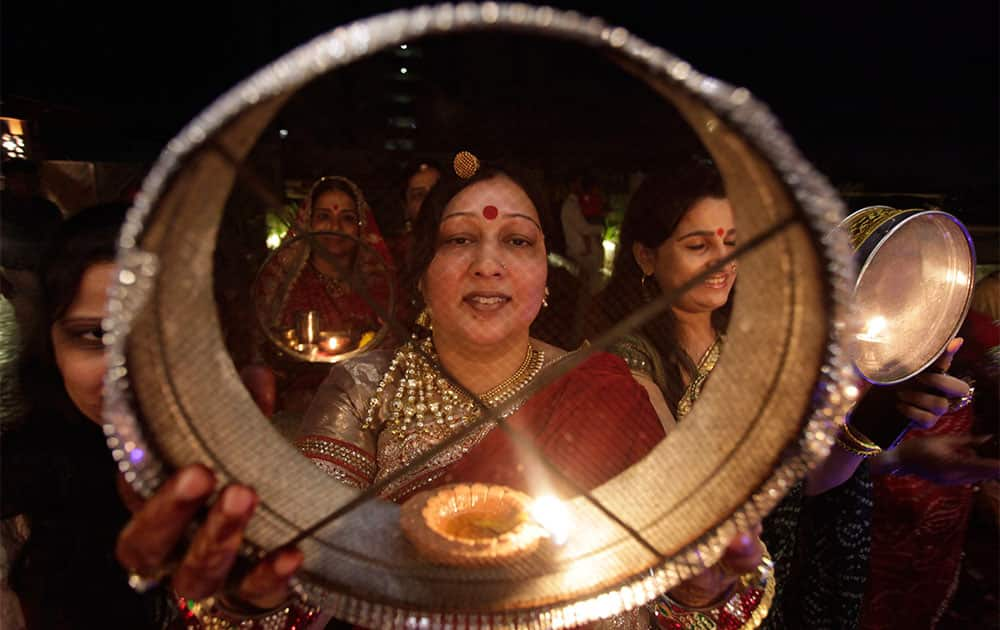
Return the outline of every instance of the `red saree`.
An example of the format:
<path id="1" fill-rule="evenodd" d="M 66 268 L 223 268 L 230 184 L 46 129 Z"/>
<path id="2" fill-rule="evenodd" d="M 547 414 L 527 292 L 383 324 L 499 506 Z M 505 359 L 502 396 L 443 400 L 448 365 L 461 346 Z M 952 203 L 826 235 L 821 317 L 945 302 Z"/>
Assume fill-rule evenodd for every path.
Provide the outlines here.
<path id="1" fill-rule="evenodd" d="M 868 630 L 903 628 L 931 628 L 943 612 L 955 588 L 962 557 L 962 552 L 973 496 L 973 487 L 965 485 L 941 485 L 913 476 L 884 475 L 874 478 L 874 509 L 871 536 L 870 572 L 861 627 Z M 971 406 L 950 414 L 944 415 L 931 431 L 911 430 L 903 440 L 925 435 L 966 434 L 972 426 Z"/>
<path id="2" fill-rule="evenodd" d="M 983 532 L 969 527 L 976 490 L 975 485 L 941 485 L 913 476 L 887 476 L 875 477 L 870 576 L 861 625 L 867 630 L 895 628 L 931 628 L 936 626 L 989 628 L 998 627 L 995 590 L 991 602 L 980 601 L 962 611 L 948 610 L 960 579 L 965 551 L 965 579 L 978 575 L 981 581 L 997 580 L 997 543 L 995 524 Z M 943 416 L 931 430 L 911 430 L 904 439 L 930 435 L 995 433 L 997 428 L 997 368 L 995 354 L 1000 338 L 1000 327 L 987 315 L 971 310 L 959 335 L 966 340 L 953 364 L 958 371 L 974 377 L 978 391 L 973 405 Z M 976 552 L 968 554 L 970 540 Z"/>
<path id="3" fill-rule="evenodd" d="M 662 426 L 643 389 L 636 383 L 622 360 L 612 354 L 598 353 L 532 398 L 509 421 L 509 426 L 531 441 L 541 454 L 574 485 L 589 490 L 607 481 L 647 454 L 665 435 Z M 528 467 L 521 463 L 520 449 L 504 430 L 494 430 L 464 457 L 449 468 L 436 485 L 457 482 L 477 482 L 501 484 L 532 494 L 540 494 L 542 490 Z"/>
<path id="4" fill-rule="evenodd" d="M 510 430 L 516 431 L 531 444 L 578 489 L 590 489 L 610 479 L 647 454 L 664 436 L 664 431 L 644 389 L 633 379 L 623 360 L 607 353 L 597 353 L 531 398 L 507 420 Z M 388 364 L 388 352 L 373 353 L 334 368 L 307 413 L 299 448 L 329 474 L 351 485 L 366 487 L 402 466 L 397 460 L 386 460 L 386 454 L 393 452 L 391 440 L 407 440 L 406 436 L 394 437 L 379 427 L 368 430 L 360 428 L 368 402 Z M 540 480 L 547 477 L 534 466 L 535 459 L 525 456 L 504 429 L 487 427 L 483 432 L 453 447 L 419 470 L 410 471 L 383 491 L 383 496 L 399 503 L 417 491 L 452 482 L 478 482 L 503 484 L 530 493 L 563 489 L 544 485 Z"/>

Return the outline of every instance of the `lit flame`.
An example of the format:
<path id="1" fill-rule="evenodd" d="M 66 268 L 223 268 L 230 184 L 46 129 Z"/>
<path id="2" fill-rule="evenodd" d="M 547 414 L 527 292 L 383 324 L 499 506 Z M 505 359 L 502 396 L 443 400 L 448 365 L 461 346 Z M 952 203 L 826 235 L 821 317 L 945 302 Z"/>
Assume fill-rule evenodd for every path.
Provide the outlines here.
<path id="1" fill-rule="evenodd" d="M 337 349 L 340 345 L 340 339 L 337 337 L 329 337 L 327 343 L 328 349 L 332 351 Z"/>
<path id="2" fill-rule="evenodd" d="M 615 241 L 607 239 L 603 239 L 602 244 L 604 256 L 603 261 L 603 267 L 610 271 L 613 266 L 617 245 Z"/>
<path id="3" fill-rule="evenodd" d="M 533 502 L 529 509 L 532 518 L 546 530 L 554 544 L 561 545 L 565 543 L 571 529 L 571 522 L 569 513 L 565 505 L 555 497 L 550 495 L 546 495 L 538 498 Z"/>
<path id="4" fill-rule="evenodd" d="M 881 342 L 885 340 L 882 333 L 886 330 L 888 323 L 885 317 L 877 315 L 867 319 L 864 331 L 856 337 L 864 341 Z"/>

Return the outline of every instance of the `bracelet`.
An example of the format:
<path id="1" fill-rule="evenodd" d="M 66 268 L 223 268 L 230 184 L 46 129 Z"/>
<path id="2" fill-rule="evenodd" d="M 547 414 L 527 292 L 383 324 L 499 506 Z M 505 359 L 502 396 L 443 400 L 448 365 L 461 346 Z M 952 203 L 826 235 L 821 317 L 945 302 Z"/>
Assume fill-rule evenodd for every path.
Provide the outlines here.
<path id="1" fill-rule="evenodd" d="M 845 423 L 842 427 L 841 431 L 836 438 L 837 444 L 843 449 L 853 454 L 863 457 L 870 457 L 881 454 L 883 449 L 861 433 L 856 428 L 852 429 L 849 424 Z"/>
<path id="2" fill-rule="evenodd" d="M 773 563 L 765 547 L 761 564 L 753 571 L 741 577 L 714 606 L 702 607 L 691 607 L 676 601 L 666 592 L 655 601 L 653 617 L 656 628 L 675 630 L 698 630 L 711 628 L 718 630 L 755 630 L 768 615 L 775 593 L 776 584 L 773 575 Z"/>
<path id="3" fill-rule="evenodd" d="M 701 606 L 697 606 L 681 603 L 671 597 L 668 591 L 660 596 L 662 600 L 674 609 L 681 609 L 685 612 L 693 612 L 706 613 L 713 612 L 730 601 L 737 593 L 736 582 L 728 587 L 725 592 L 710 603 Z"/>
<path id="4" fill-rule="evenodd" d="M 178 606 L 186 628 L 190 630 L 228 630 L 232 629 L 249 630 L 286 630 L 306 628 L 320 612 L 320 608 L 310 603 L 301 588 L 293 587 L 293 593 L 285 602 L 272 609 L 236 610 L 231 603 L 227 603 L 220 597 L 210 597 L 200 600 L 193 600 L 177 597 Z"/>

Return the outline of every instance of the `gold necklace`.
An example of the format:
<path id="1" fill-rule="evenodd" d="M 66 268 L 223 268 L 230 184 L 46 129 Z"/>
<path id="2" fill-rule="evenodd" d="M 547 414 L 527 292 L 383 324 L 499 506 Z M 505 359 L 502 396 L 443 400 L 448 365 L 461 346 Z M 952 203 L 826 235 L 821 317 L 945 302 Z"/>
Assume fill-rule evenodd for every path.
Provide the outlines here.
<path id="1" fill-rule="evenodd" d="M 398 383 L 387 405 L 387 426 L 394 436 L 414 432 L 433 433 L 446 429 L 454 429 L 479 417 L 480 410 L 470 397 L 459 390 L 441 374 L 432 340 L 428 338 L 420 342 L 415 340 L 407 343 L 395 354 L 389 367 L 368 403 L 366 417 L 362 424 L 363 429 L 374 428 L 382 397 L 393 384 Z M 544 363 L 544 352 L 530 345 L 519 368 L 508 378 L 479 397 L 487 407 L 493 408 L 512 397 L 537 375 Z M 421 352 L 415 347 L 419 343 Z"/>
<path id="2" fill-rule="evenodd" d="M 721 354 L 721 349 L 724 339 L 723 335 L 718 335 L 712 344 L 703 355 L 696 367 L 696 373 L 678 402 L 676 416 L 678 420 L 687 415 L 700 395 L 703 386 L 709 375 L 715 367 Z"/>
<path id="3" fill-rule="evenodd" d="M 491 408 L 509 398 L 526 383 L 521 382 L 527 372 L 533 368 L 536 374 L 540 366 L 542 354 L 534 350 L 533 346 L 529 343 L 525 356 L 517 370 L 509 377 L 496 386 L 478 396 Z M 534 367 L 536 361 L 540 364 Z M 515 389 L 512 387 L 520 383 Z"/>

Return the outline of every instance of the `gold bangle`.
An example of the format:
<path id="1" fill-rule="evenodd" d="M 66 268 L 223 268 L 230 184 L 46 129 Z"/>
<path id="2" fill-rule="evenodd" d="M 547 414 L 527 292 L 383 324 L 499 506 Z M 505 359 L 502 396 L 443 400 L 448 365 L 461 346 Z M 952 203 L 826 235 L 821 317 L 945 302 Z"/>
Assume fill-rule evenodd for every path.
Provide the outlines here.
<path id="1" fill-rule="evenodd" d="M 838 436 L 836 439 L 837 445 L 841 447 L 844 450 L 855 455 L 867 458 L 876 456 L 882 453 L 881 449 L 871 449 L 859 448 Z"/>
<path id="2" fill-rule="evenodd" d="M 765 546 L 761 564 L 753 571 L 747 574 L 727 592 L 722 601 L 706 607 L 691 607 L 672 599 L 668 593 L 662 594 L 654 603 L 650 605 L 652 616 L 670 627 L 678 627 L 687 630 L 701 630 L 707 628 L 714 628 L 718 630 L 753 630 L 759 627 L 768 614 L 775 594 L 775 579 L 773 575 L 773 563 Z"/>
<path id="3" fill-rule="evenodd" d="M 692 605 L 675 600 L 670 594 L 669 591 L 662 594 L 661 598 L 676 610 L 682 610 L 689 613 L 694 612 L 712 612 L 728 603 L 737 593 L 737 582 L 730 585 L 724 592 L 709 603 L 701 605 Z"/>
<path id="4" fill-rule="evenodd" d="M 855 427 L 853 427 L 849 424 L 844 424 L 843 430 L 851 439 L 867 448 L 879 449 L 881 448 L 869 438 L 862 433 Z"/>
<path id="5" fill-rule="evenodd" d="M 882 452 L 882 448 L 876 444 L 855 428 L 854 430 L 848 424 L 844 424 L 840 433 L 836 438 L 836 442 L 840 447 L 849 452 L 864 457 L 870 457 L 878 455 Z"/>

